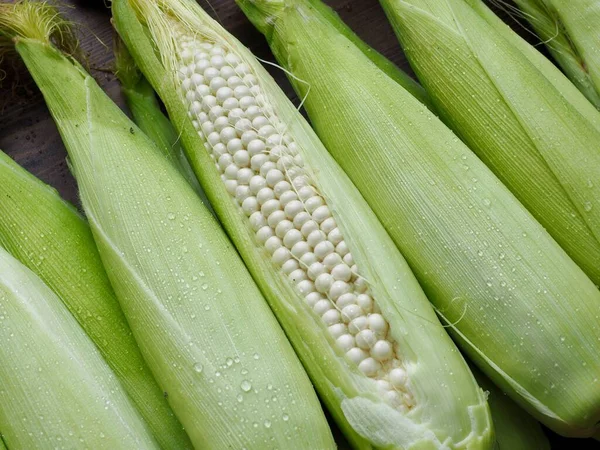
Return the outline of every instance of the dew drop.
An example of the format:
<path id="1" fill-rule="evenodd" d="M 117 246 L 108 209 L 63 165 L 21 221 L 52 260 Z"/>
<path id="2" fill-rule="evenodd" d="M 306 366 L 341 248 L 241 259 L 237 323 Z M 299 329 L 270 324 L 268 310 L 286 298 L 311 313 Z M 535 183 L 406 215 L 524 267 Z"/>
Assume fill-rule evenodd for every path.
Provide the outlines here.
<path id="1" fill-rule="evenodd" d="M 252 387 L 251 383 L 247 380 L 243 380 L 240 386 L 241 388 L 244 392 L 248 392 L 250 391 Z"/>
<path id="2" fill-rule="evenodd" d="M 203 371 L 203 365 L 199 363 L 195 363 L 197 364 L 194 364 L 193 368 L 195 372 L 200 373 Z"/>

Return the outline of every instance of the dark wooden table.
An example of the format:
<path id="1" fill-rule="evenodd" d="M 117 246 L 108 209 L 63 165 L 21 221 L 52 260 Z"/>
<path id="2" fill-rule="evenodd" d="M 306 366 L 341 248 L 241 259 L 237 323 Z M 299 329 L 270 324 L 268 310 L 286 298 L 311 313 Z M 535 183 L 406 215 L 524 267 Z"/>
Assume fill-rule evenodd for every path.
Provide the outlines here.
<path id="1" fill-rule="evenodd" d="M 5 67 L 6 74 L 0 87 L 0 148 L 31 172 L 57 189 L 64 198 L 78 205 L 76 184 L 65 163 L 66 151 L 40 93 L 27 75 L 23 75 L 16 79 L 15 74 Z M 112 73 L 113 67 L 112 43 L 113 31 L 110 22 L 110 11 L 107 5 L 108 0 L 62 0 L 60 4 L 65 15 L 78 25 L 80 43 L 89 71 L 115 102 L 125 109 L 118 82 Z M 335 9 L 346 23 L 364 40 L 403 69 L 412 74 L 408 64 L 377 0 L 329 0 L 325 2 Z M 263 59 L 275 61 L 262 36 L 256 31 L 237 7 L 234 0 L 210 0 L 199 0 L 200 5 L 210 12 L 232 33 L 252 50 L 254 54 Z M 596 443 L 590 440 L 568 440 L 549 433 L 554 448 L 565 449 L 600 448 Z M 283 72 L 267 65 L 269 71 L 293 100 L 297 100 Z M 500 12 L 515 29 L 533 43 L 537 43 L 532 35 L 525 28 Z"/>

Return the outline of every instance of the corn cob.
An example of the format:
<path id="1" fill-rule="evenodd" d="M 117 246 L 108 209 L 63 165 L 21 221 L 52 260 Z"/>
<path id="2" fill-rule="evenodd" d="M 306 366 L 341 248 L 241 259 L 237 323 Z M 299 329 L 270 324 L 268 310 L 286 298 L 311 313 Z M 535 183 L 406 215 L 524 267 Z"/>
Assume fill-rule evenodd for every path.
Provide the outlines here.
<path id="1" fill-rule="evenodd" d="M 555 242 L 489 170 L 457 137 L 408 92 L 372 64 L 348 39 L 338 33 L 306 0 L 237 0 L 249 18 L 266 37 L 278 61 L 291 75 L 291 82 L 304 103 L 313 125 L 327 148 L 357 186 L 408 261 L 436 309 L 466 352 L 503 390 L 545 424 L 565 434 L 590 436 L 600 420 L 599 341 L 600 292 Z"/>
<path id="2" fill-rule="evenodd" d="M 488 448 L 493 439 L 488 409 L 467 367 L 436 318 L 410 269 L 354 186 L 322 146 L 306 122 L 250 52 L 191 1 L 113 1 L 114 23 L 141 70 L 160 95 L 179 133 L 191 163 L 219 217 L 266 296 L 305 365 L 322 398 L 345 435 L 356 448 L 390 447 L 395 448 L 431 447 Z"/>
<path id="3" fill-rule="evenodd" d="M 115 53 L 116 74 L 121 84 L 123 94 L 134 121 L 147 136 L 151 138 L 179 170 L 198 193 L 208 207 L 210 206 L 204 194 L 179 142 L 179 137 L 168 118 L 162 113 L 154 92 L 151 86 L 139 71 L 121 40 L 115 35 L 114 55 Z"/>
<path id="4" fill-rule="evenodd" d="M 48 34 L 34 34 L 14 27 L 15 47 L 41 90 L 65 143 L 78 184 L 83 205 L 110 280 L 144 357 L 196 448 L 333 448 L 332 437 L 314 391 L 297 358 L 247 270 L 213 217 L 178 171 L 164 155 L 120 110 L 78 64 L 50 45 Z M 20 3 L 31 8 L 30 22 L 49 28 L 39 13 L 40 4 Z"/>
<path id="5" fill-rule="evenodd" d="M 488 400 L 496 434 L 496 450 L 550 450 L 550 444 L 539 423 L 524 411 L 499 389 L 484 375 L 475 367 L 470 365 L 472 372 L 480 386 L 487 392 Z"/>
<path id="6" fill-rule="evenodd" d="M 552 55 L 573 82 L 596 107 L 600 110 L 600 53 L 598 49 L 600 45 L 600 2 L 596 0 L 514 0 L 521 12 L 499 0 L 494 0 L 498 5 L 509 9 L 510 13 L 523 16 L 529 21 Z"/>
<path id="7" fill-rule="evenodd" d="M 159 449 L 150 431 L 110 369 L 90 340 L 55 294 L 32 272 L 0 246 L 0 426 L 4 433 L 2 438 L 10 448 L 66 448 Z"/>
<path id="8" fill-rule="evenodd" d="M 49 187 L 20 167 L 0 150 L 0 244 L 44 281 L 59 297 L 93 341 L 128 393 L 163 448 L 182 449 L 191 446 L 185 433 L 163 397 L 163 392 L 157 384 L 144 361 L 112 289 L 103 267 L 87 223 L 70 204 L 62 200 L 55 190 Z"/>
<path id="9" fill-rule="evenodd" d="M 591 119 L 580 113 L 563 93 L 549 82 L 546 77 L 525 55 L 495 32 L 468 4 L 483 6 L 481 0 L 446 0 L 432 4 L 424 0 L 381 0 L 382 4 L 406 50 L 407 56 L 443 118 L 512 191 L 596 284 L 600 286 L 600 184 L 600 131 L 595 125 L 600 118 L 600 114 L 595 110 Z M 446 61 L 458 61 L 460 71 Z"/>

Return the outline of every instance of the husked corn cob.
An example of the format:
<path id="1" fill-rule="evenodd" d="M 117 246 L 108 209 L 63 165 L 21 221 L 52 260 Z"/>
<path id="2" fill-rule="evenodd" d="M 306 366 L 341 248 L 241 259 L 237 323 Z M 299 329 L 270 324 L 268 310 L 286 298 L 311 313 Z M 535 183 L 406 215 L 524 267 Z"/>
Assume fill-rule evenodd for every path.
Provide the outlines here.
<path id="1" fill-rule="evenodd" d="M 159 446 L 117 379 L 88 337 L 58 298 L 37 276 L 0 247 L 0 424 L 3 434 L 0 440 L 0 447 L 4 447 L 3 441 L 12 449 L 63 448 L 159 449 Z"/>
<path id="2" fill-rule="evenodd" d="M 573 82 L 596 107 L 600 110 L 600 2 L 596 0 L 515 0 L 515 4 L 521 9 L 523 17 L 528 20 L 553 56 Z M 504 1 L 494 0 L 504 7 Z"/>
<path id="3" fill-rule="evenodd" d="M 440 449 L 449 444 L 458 448 L 489 448 L 493 439 L 488 409 L 467 367 L 445 333 L 407 265 L 354 186 L 327 153 L 305 121 L 250 52 L 191 1 L 113 1 L 114 24 L 145 76 L 158 92 L 180 134 L 189 159 L 219 217 L 269 301 L 330 411 L 350 441 L 359 448 L 385 447 L 408 448 L 425 445 Z M 150 49 L 158 49 L 158 57 Z"/>
<path id="4" fill-rule="evenodd" d="M 110 280 L 144 357 L 196 448 L 334 448 L 332 436 L 311 384 L 292 348 L 246 268 L 216 221 L 180 173 L 156 145 L 133 124 L 76 62 L 62 54 L 50 44 L 51 26 L 46 20 L 57 18 L 54 8 L 32 3 L 19 3 L 17 7 L 30 6 L 29 23 L 35 23 L 45 33 L 36 33 L 17 27 L 13 28 L 15 47 L 41 90 L 66 146 L 79 188 L 83 206 Z M 48 8 L 48 15 L 40 15 L 40 8 Z"/>
<path id="5" fill-rule="evenodd" d="M 476 12 L 485 7 L 480 0 L 444 0 L 433 4 L 424 0 L 381 0 L 383 5 L 399 37 L 414 68 L 446 123 L 467 143 L 521 201 L 596 284 L 600 286 L 600 184 L 600 129 L 597 125 L 600 118 L 598 111 L 583 113 L 570 103 L 571 94 L 565 94 L 547 79 L 551 76 L 559 76 L 558 69 L 545 67 L 543 72 L 521 51 L 498 33 Z M 446 61 L 458 61 L 460 71 Z M 547 70 L 554 71 L 557 75 L 546 75 Z"/>
<path id="6" fill-rule="evenodd" d="M 359 189 L 409 263 L 437 311 L 471 358 L 508 394 L 541 421 L 563 434 L 586 436 L 592 435 L 600 418 L 599 352 L 600 348 L 600 291 L 479 159 L 426 108 L 364 56 L 362 52 L 320 15 L 309 0 L 238 0 L 242 9 L 267 39 L 277 59 L 291 75 L 290 80 L 305 105 L 312 122 L 323 143 Z"/>
<path id="7" fill-rule="evenodd" d="M 191 447 L 188 438 L 163 397 L 163 392 L 155 381 L 140 352 L 118 303 L 103 267 L 88 225 L 72 206 L 60 198 L 56 191 L 33 176 L 23 169 L 4 153 L 0 152 L 0 244 L 44 281 L 59 297 L 98 348 L 148 424 L 158 442 L 164 448 L 178 449 Z"/>

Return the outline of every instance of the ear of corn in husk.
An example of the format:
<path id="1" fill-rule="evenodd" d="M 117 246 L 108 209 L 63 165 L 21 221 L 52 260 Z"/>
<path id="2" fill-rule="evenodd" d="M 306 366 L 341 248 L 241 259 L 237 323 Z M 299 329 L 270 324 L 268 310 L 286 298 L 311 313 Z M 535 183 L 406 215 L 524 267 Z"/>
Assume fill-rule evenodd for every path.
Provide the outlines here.
<path id="1" fill-rule="evenodd" d="M 490 448 L 493 436 L 488 408 L 466 365 L 440 325 L 410 269 L 360 194 L 321 144 L 304 119 L 250 52 L 191 1 L 116 1 L 112 4 L 115 25 L 143 73 L 160 95 L 180 135 L 190 161 L 218 215 L 261 288 L 301 358 L 323 400 L 348 439 L 358 448 Z"/>
<path id="2" fill-rule="evenodd" d="M 72 206 L 60 198 L 56 191 L 27 172 L 0 150 L 0 244 L 44 281 L 59 297 L 93 341 L 139 410 L 163 448 L 179 449 L 191 446 L 185 433 L 169 407 L 161 390 L 144 361 L 106 275 L 88 225 Z"/>
<path id="3" fill-rule="evenodd" d="M 507 41 L 517 50 L 523 54 L 529 62 L 535 66 L 545 77 L 578 112 L 584 116 L 593 124 L 596 129 L 600 130 L 600 116 L 597 109 L 594 106 L 582 93 L 552 62 L 520 36 L 516 33 L 505 23 L 483 2 L 479 0 L 469 0 L 469 5 L 481 18 Z"/>
<path id="4" fill-rule="evenodd" d="M 486 391 L 494 426 L 496 437 L 496 450 L 550 450 L 550 444 L 539 423 L 522 409 L 497 387 L 482 373 L 474 366 L 470 365 L 472 372 L 480 386 Z"/>
<path id="5" fill-rule="evenodd" d="M 92 342 L 58 298 L 36 275 L 0 247 L 0 359 L 0 425 L 4 441 L 11 448 L 67 448 L 160 449 L 145 422 Z"/>
<path id="6" fill-rule="evenodd" d="M 600 291 L 480 160 L 427 109 L 368 60 L 349 40 L 339 33 L 305 1 L 238 1 L 252 22 L 269 23 L 269 44 L 279 62 L 294 76 L 290 78 L 301 99 L 306 96 L 305 105 L 311 121 L 326 147 L 361 191 L 409 263 L 437 311 L 469 356 L 511 397 L 542 422 L 565 435 L 588 436 L 594 433 L 600 416 L 600 386 L 598 382 L 600 339 Z"/>
<path id="7" fill-rule="evenodd" d="M 583 111 L 571 102 L 571 95 L 549 81 L 549 77 L 559 77 L 558 69 L 546 67 L 542 70 L 514 45 L 493 29 L 477 12 L 485 7 L 480 0 L 446 0 L 433 4 L 423 0 L 381 0 L 383 5 L 405 49 L 410 61 L 445 122 L 470 146 L 519 199 L 596 284 L 600 285 L 600 155 L 600 113 Z M 557 73 L 547 76 L 547 70 Z"/>
<path id="8" fill-rule="evenodd" d="M 216 221 L 172 163 L 120 110 L 78 64 L 50 45 L 47 38 L 41 40 L 16 34 L 15 47 L 41 90 L 66 146 L 79 187 L 83 206 L 105 267 L 140 349 L 174 411 L 197 448 L 328 448 L 333 447 L 331 434 L 309 379 L 247 270 Z"/>
<path id="9" fill-rule="evenodd" d="M 138 69 L 121 40 L 115 34 L 114 47 L 116 74 L 121 84 L 123 94 L 134 121 L 147 136 L 151 138 L 180 171 L 200 196 L 208 207 L 210 206 L 187 159 L 179 141 L 179 137 L 168 118 L 162 113 L 154 91 L 151 86 Z"/>
<path id="10" fill-rule="evenodd" d="M 530 22 L 536 32 L 548 49 L 567 75 L 596 108 L 600 109 L 600 2 L 596 0 L 514 0 L 520 11 L 502 0 L 493 0 L 500 6 L 505 8 L 510 14 L 521 16 Z"/>

